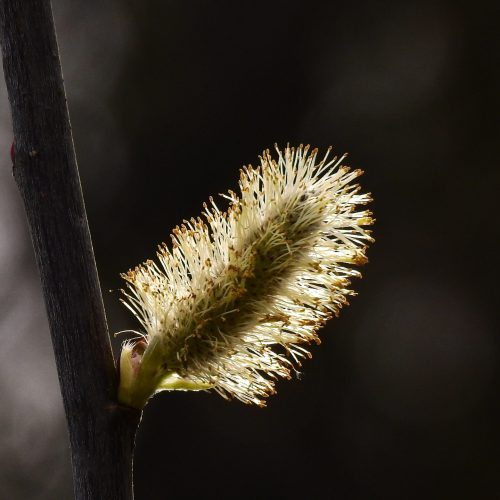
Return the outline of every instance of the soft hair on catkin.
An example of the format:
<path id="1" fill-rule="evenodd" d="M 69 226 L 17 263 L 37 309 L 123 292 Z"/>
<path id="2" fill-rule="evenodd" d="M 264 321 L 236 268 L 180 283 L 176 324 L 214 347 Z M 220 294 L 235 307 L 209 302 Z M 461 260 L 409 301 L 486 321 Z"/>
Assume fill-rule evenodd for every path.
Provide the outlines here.
<path id="1" fill-rule="evenodd" d="M 360 186 L 351 182 L 363 173 L 340 165 L 343 158 L 329 158 L 330 149 L 321 161 L 316 150 L 301 146 L 297 148 L 286 147 L 283 152 L 276 146 L 277 158 L 273 158 L 269 150 L 264 151 L 257 169 L 250 166 L 242 168 L 239 184 L 241 195 L 228 191 L 229 210 L 221 212 L 212 199 L 204 205 L 203 218 L 191 219 L 173 230 L 171 248 L 164 244 L 159 247 L 158 262 L 148 261 L 123 275 L 128 285 L 124 302 L 138 318 L 145 332 L 139 341 L 126 341 L 121 362 L 122 376 L 121 399 L 127 404 L 140 407 L 157 391 L 168 389 L 213 389 L 226 398 L 234 397 L 246 403 L 263 405 L 266 397 L 274 393 L 275 380 L 279 377 L 289 378 L 291 373 L 309 353 L 307 344 L 320 341 L 316 332 L 332 315 L 336 315 L 353 292 L 349 289 L 351 277 L 361 276 L 354 266 L 366 263 L 365 248 L 372 239 L 365 227 L 373 223 L 371 212 L 357 207 L 370 201 L 370 194 L 360 194 Z"/>

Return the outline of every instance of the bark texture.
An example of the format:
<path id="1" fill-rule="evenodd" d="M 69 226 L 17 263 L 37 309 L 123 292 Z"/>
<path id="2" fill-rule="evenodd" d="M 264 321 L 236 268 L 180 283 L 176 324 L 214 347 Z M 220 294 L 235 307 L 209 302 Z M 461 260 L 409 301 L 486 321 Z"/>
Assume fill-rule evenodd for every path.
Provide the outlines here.
<path id="1" fill-rule="evenodd" d="M 14 177 L 23 198 L 42 284 L 70 438 L 75 494 L 76 500 L 132 500 L 132 458 L 135 435 L 141 412 L 119 406 L 116 400 L 118 377 L 112 354 L 99 282 L 78 172 L 51 9 L 50 0 L 0 0 L 0 40 L 2 48 L 4 72 L 10 101 L 15 141 L 14 154 Z"/>

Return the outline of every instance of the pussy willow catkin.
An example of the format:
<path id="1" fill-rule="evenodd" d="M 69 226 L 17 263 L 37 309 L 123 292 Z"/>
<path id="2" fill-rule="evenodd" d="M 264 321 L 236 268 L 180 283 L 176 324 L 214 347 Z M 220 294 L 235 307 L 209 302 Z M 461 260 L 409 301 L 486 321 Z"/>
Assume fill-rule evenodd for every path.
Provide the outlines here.
<path id="1" fill-rule="evenodd" d="M 365 227 L 374 223 L 370 211 L 358 208 L 371 200 L 370 194 L 361 194 L 359 186 L 351 182 L 363 173 L 340 165 L 344 157 L 329 159 L 330 149 L 321 161 L 316 150 L 301 146 L 296 148 L 276 149 L 276 160 L 267 149 L 261 157 L 259 167 L 243 167 L 239 183 L 241 195 L 228 191 L 229 210 L 221 212 L 212 199 L 204 206 L 203 217 L 188 221 L 173 230 L 171 248 L 164 244 L 159 247 L 158 262 L 148 261 L 123 275 L 127 285 L 124 302 L 138 318 L 144 331 L 137 338 L 123 343 L 120 364 L 121 377 L 119 399 L 125 404 L 141 409 L 156 391 L 179 389 L 188 390 L 213 389 L 224 397 L 264 406 L 264 398 L 274 393 L 275 380 L 279 377 L 289 378 L 304 357 L 311 357 L 306 344 L 319 341 L 317 330 L 347 303 L 347 296 L 355 294 L 349 288 L 351 278 L 361 276 L 354 266 L 366 263 L 366 245 L 373 240 Z"/>

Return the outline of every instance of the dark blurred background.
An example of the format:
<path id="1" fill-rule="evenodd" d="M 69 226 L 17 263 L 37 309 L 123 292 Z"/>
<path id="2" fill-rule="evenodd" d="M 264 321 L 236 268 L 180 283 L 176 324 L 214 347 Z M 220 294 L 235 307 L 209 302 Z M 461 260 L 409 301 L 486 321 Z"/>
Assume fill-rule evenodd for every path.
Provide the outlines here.
<path id="1" fill-rule="evenodd" d="M 240 165 L 257 162 L 257 154 L 276 143 L 310 143 L 324 150 L 331 143 L 338 153 L 349 152 L 349 165 L 364 168 L 363 187 L 374 194 L 375 237 L 363 279 L 354 284 L 360 296 L 322 331 L 323 345 L 313 348 L 313 359 L 304 365 L 302 379 L 281 383 L 266 409 L 251 408 L 207 393 L 164 393 L 154 398 L 145 410 L 137 442 L 135 477 L 137 500 L 177 498 L 500 499 L 500 429 L 498 304 L 499 264 L 498 192 L 500 178 L 498 156 L 500 88 L 498 1 L 344 2 L 282 1 L 54 0 L 54 9 L 80 171 L 111 332 L 138 326 L 119 301 L 120 273 L 153 255 L 156 247 L 182 219 L 197 215 L 208 196 L 236 188 Z M 11 175 L 9 153 L 12 136 L 7 98 L 2 78 L 0 109 L 0 410 L 0 499 L 64 499 L 72 496 L 67 436 L 41 293 L 21 202 Z"/>

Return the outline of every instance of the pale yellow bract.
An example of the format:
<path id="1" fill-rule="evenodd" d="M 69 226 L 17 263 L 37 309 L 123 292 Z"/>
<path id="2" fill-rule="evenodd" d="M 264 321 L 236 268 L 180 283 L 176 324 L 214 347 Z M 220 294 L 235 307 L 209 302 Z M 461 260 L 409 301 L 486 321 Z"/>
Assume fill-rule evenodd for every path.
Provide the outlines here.
<path id="1" fill-rule="evenodd" d="M 373 240 L 365 227 L 373 223 L 371 212 L 357 208 L 371 201 L 370 194 L 361 194 L 359 185 L 350 183 L 363 173 L 340 165 L 344 157 L 329 159 L 330 149 L 322 160 L 318 161 L 316 150 L 301 146 L 280 151 L 276 146 L 277 160 L 267 150 L 262 154 L 260 167 L 243 167 L 240 178 L 240 196 L 229 190 L 230 205 L 227 212 L 220 211 L 211 198 L 203 213 L 203 218 L 191 219 L 173 230 L 171 248 L 164 244 L 159 247 L 158 262 L 148 261 L 123 275 L 127 283 L 124 302 L 138 318 L 144 331 L 139 338 L 124 342 L 120 363 L 121 379 L 119 397 L 123 404 L 142 408 L 153 394 L 162 390 L 189 390 L 212 389 L 227 398 L 234 397 L 246 403 L 264 405 L 264 398 L 274 393 L 275 380 L 279 377 L 289 378 L 291 373 L 309 353 L 305 346 L 311 342 L 319 342 L 317 330 L 347 302 L 346 296 L 355 294 L 349 288 L 351 278 L 361 276 L 354 266 L 366 263 L 366 245 Z"/>

